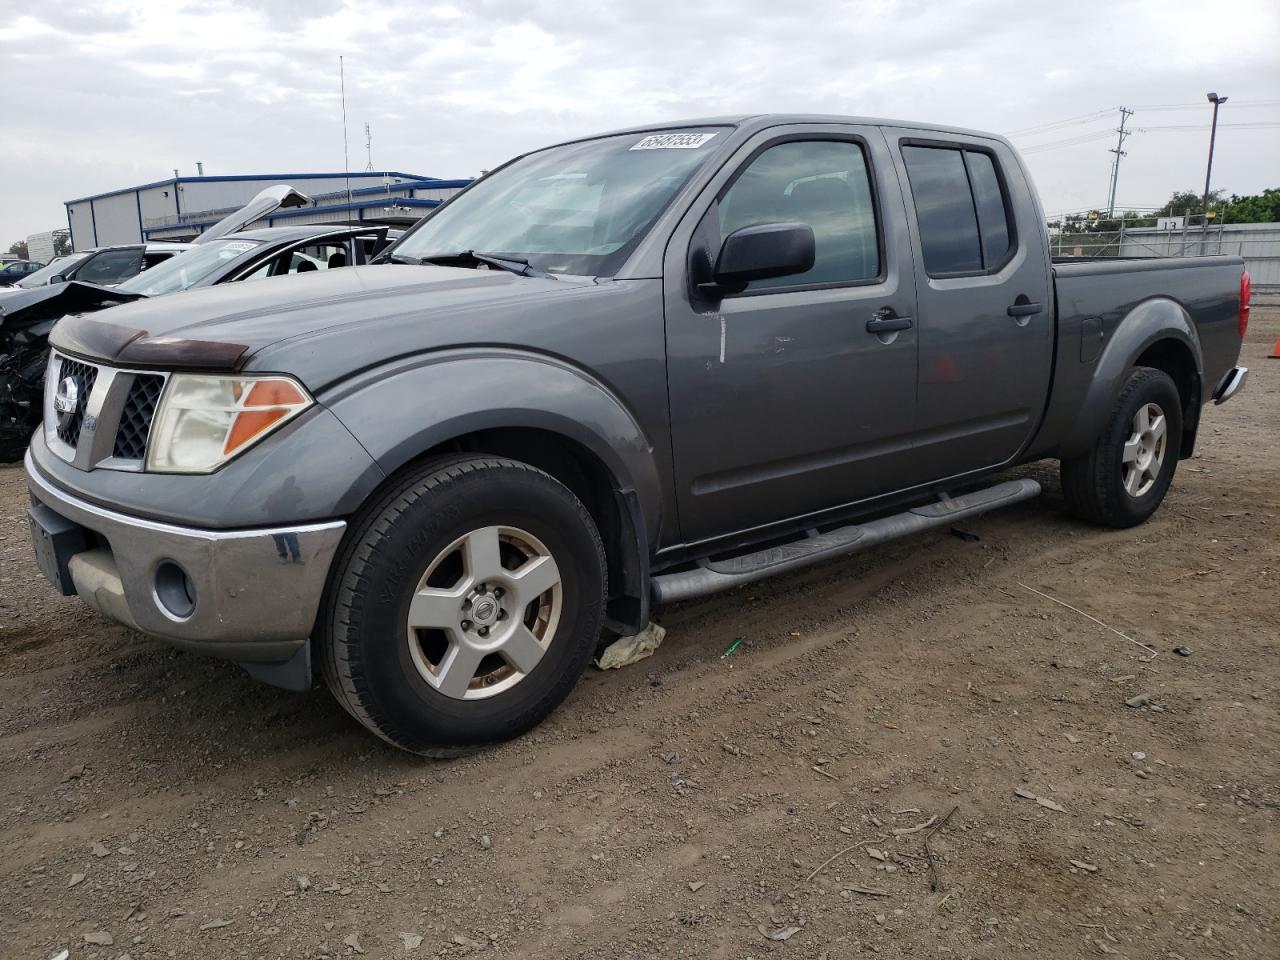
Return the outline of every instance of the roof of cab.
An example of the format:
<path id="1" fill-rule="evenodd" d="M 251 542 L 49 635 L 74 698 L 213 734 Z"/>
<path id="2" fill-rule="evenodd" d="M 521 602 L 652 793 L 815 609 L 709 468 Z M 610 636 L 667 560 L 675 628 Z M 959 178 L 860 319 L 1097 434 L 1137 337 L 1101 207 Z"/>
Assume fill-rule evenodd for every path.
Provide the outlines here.
<path id="1" fill-rule="evenodd" d="M 131 249 L 142 247 L 149 253 L 162 253 L 166 252 L 179 253 L 191 248 L 194 244 L 183 242 L 149 241 L 144 243 L 104 244 L 72 252 L 74 253 L 90 253 L 121 249 Z"/>
<path id="2" fill-rule="evenodd" d="M 353 225 L 313 223 L 295 226 L 273 227 L 262 227 L 246 230 L 238 231 L 219 239 L 243 239 L 263 241 L 294 240 L 303 240 L 335 233 L 366 232 L 371 234 L 383 228 L 375 224 L 370 224 L 364 227 Z"/>
<path id="3" fill-rule="evenodd" d="M 663 130 L 711 126 L 733 126 L 747 133 L 776 126 L 795 124 L 828 124 L 901 127 L 1004 141 L 1004 137 L 991 132 L 926 122 L 855 116 L 816 114 L 777 114 L 747 114 L 675 120 L 624 128 L 576 139 L 594 139 L 605 136 L 646 133 Z"/>

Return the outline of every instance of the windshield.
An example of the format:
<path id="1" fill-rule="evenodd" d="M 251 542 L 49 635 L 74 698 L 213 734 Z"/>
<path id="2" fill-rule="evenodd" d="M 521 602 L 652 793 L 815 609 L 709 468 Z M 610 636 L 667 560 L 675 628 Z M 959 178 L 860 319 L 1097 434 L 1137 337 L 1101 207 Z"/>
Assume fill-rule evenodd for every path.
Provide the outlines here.
<path id="1" fill-rule="evenodd" d="M 608 137 L 554 147 L 525 157 L 479 181 L 407 234 L 391 251 L 392 256 L 426 258 L 473 251 L 494 256 L 519 257 L 540 271 L 591 276 L 613 276 L 682 186 L 710 154 L 724 128 L 693 128 L 647 135 L 641 133 Z"/>
<path id="2" fill-rule="evenodd" d="M 48 265 L 17 282 L 16 286 L 27 288 L 47 285 L 50 277 L 62 274 L 71 270 L 89 257 L 92 252 L 84 252 L 55 259 Z"/>
<path id="3" fill-rule="evenodd" d="M 187 289 L 248 252 L 261 245 L 261 241 L 224 239 L 212 241 L 174 256 L 117 285 L 118 290 L 149 296 L 163 295 Z"/>

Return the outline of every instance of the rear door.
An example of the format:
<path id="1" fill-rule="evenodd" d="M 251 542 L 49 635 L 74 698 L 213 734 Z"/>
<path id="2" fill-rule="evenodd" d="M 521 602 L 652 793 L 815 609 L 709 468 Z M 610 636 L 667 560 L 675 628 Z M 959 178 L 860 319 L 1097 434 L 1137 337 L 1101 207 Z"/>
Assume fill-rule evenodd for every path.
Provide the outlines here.
<path id="1" fill-rule="evenodd" d="M 1048 390 L 1053 344 L 1052 283 L 1038 205 L 1015 157 L 1006 145 L 986 138 L 902 129 L 886 129 L 905 189 L 916 269 L 919 388 L 912 478 L 916 483 L 936 480 L 1012 461 L 1028 441 L 1042 416 Z"/>
<path id="2" fill-rule="evenodd" d="M 874 126 L 826 125 L 773 127 L 748 140 L 717 174 L 677 228 L 667 249 L 664 282 L 671 429 L 681 530 L 686 542 L 695 542 L 813 514 L 895 489 L 908 459 L 915 413 L 916 351 L 912 265 L 898 179 L 885 140 Z M 690 280 L 694 265 L 714 258 L 727 233 L 756 223 L 799 221 L 815 229 L 816 263 L 808 273 L 751 283 L 743 293 L 707 300 Z M 884 331 L 886 317 L 897 317 L 896 329 Z"/>

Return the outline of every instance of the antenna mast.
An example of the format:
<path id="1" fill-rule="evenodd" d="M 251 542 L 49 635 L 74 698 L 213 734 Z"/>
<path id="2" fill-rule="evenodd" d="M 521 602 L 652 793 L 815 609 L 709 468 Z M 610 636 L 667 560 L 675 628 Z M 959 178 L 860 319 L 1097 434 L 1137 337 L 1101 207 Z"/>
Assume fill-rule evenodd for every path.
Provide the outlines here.
<path id="1" fill-rule="evenodd" d="M 345 82 L 344 59 L 340 54 L 340 89 L 342 112 L 344 159 L 344 174 L 348 205 L 351 203 L 351 192 L 349 174 L 349 162 L 346 105 L 345 100 Z"/>
<path id="2" fill-rule="evenodd" d="M 374 173 L 374 166 L 372 162 L 371 142 L 371 128 L 369 123 L 365 122 L 364 126 L 366 138 L 367 163 L 365 169 L 366 172 Z"/>

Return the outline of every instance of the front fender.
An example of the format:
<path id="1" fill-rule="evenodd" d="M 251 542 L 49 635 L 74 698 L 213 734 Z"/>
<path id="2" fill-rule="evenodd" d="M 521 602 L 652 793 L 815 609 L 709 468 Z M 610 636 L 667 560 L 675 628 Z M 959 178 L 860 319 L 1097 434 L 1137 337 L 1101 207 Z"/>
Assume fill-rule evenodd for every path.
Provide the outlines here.
<path id="1" fill-rule="evenodd" d="M 1195 323 L 1182 305 L 1170 298 L 1156 297 L 1142 302 L 1120 319 L 1113 333 L 1108 336 L 1071 428 L 1061 447 L 1061 457 L 1068 458 L 1082 454 L 1090 448 L 1104 429 L 1118 395 L 1139 357 L 1154 344 L 1168 340 L 1182 344 L 1192 357 L 1198 384 L 1203 382 L 1204 375 L 1201 342 Z"/>
<path id="2" fill-rule="evenodd" d="M 400 359 L 339 384 L 320 399 L 353 434 L 388 475 L 426 451 L 461 436 L 486 429 L 535 428 L 559 434 L 589 449 L 613 475 L 621 493 L 635 492 L 651 543 L 656 540 L 661 513 L 661 487 L 653 446 L 631 411 L 601 380 L 559 358 L 527 351 L 493 349 L 484 351 L 451 350 Z"/>

